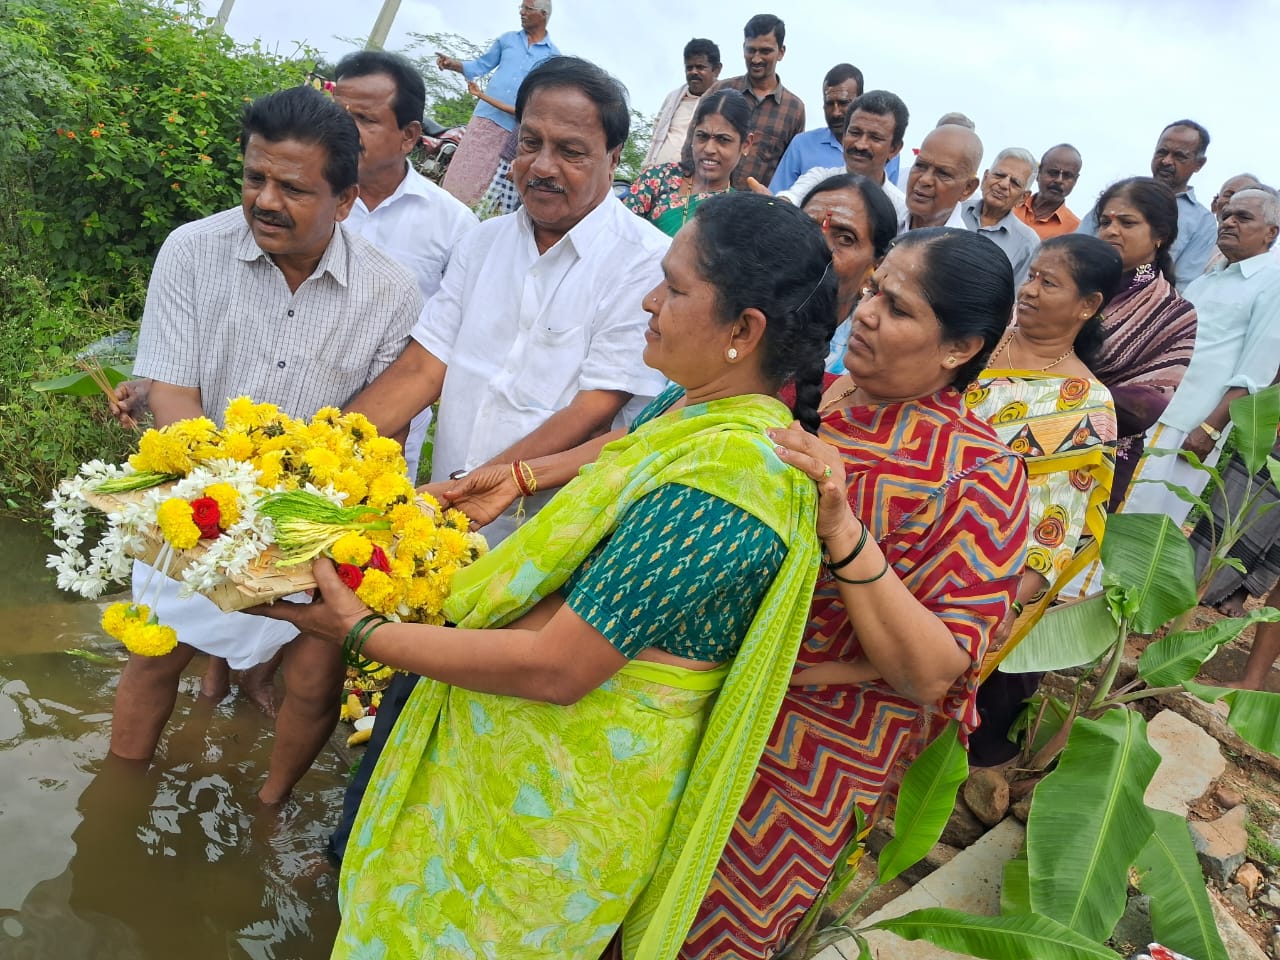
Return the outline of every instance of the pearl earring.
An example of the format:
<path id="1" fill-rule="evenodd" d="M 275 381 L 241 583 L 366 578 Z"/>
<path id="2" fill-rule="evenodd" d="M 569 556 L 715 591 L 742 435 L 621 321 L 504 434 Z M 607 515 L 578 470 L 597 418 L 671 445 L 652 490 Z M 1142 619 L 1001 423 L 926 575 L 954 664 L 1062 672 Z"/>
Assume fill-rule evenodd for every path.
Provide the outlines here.
<path id="1" fill-rule="evenodd" d="M 726 355 L 728 360 L 731 362 L 735 361 L 738 357 L 738 352 L 736 348 L 730 347 L 727 351 Z"/>

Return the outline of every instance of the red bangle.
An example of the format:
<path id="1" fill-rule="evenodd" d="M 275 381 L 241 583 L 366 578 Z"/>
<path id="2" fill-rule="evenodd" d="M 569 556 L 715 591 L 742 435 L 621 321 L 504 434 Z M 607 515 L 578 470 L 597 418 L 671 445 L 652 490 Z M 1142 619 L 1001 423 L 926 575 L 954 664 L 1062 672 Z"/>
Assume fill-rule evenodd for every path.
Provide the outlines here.
<path id="1" fill-rule="evenodd" d="M 527 497 L 533 495 L 536 490 L 536 481 L 531 468 L 523 460 L 515 460 L 511 466 L 513 478 L 521 495 Z"/>

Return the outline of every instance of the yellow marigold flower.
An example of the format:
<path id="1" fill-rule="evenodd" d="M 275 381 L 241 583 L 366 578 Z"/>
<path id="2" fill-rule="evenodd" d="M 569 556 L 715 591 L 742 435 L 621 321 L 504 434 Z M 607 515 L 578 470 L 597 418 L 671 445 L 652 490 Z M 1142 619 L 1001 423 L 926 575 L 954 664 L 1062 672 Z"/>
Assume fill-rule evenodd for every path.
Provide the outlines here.
<path id="1" fill-rule="evenodd" d="M 389 559 L 391 570 L 391 575 L 398 580 L 407 581 L 413 579 L 416 568 L 416 564 L 413 558 L 397 555 Z"/>
<path id="2" fill-rule="evenodd" d="M 398 473 L 389 471 L 380 474 L 370 481 L 366 500 L 375 510 L 384 510 L 401 500 L 412 501 L 415 489 L 402 472 Z"/>
<path id="3" fill-rule="evenodd" d="M 342 466 L 340 459 L 332 451 L 322 447 L 312 447 L 304 453 L 302 460 L 303 464 L 309 471 L 312 478 L 319 483 L 327 483 Z"/>
<path id="4" fill-rule="evenodd" d="M 277 417 L 279 413 L 277 406 L 268 403 L 256 404 L 248 396 L 241 396 L 231 400 L 226 409 L 224 418 L 226 426 L 231 429 L 253 429 L 260 428 Z"/>
<path id="5" fill-rule="evenodd" d="M 157 522 L 165 539 L 177 549 L 191 549 L 199 540 L 200 532 L 193 520 L 193 511 L 190 503 L 182 498 L 168 498 L 157 508 Z"/>
<path id="6" fill-rule="evenodd" d="M 173 628 L 156 623 L 140 623 L 135 621 L 127 625 L 122 640 L 129 652 L 144 656 L 162 656 L 172 651 L 177 645 L 176 633 Z"/>
<path id="7" fill-rule="evenodd" d="M 373 544 L 367 537 L 355 532 L 350 532 L 343 535 L 331 546 L 330 551 L 331 556 L 336 563 L 352 564 L 362 567 L 369 562 L 371 556 Z"/>
<path id="8" fill-rule="evenodd" d="M 459 510 L 450 508 L 445 513 L 445 519 L 449 526 L 455 530 L 462 533 L 469 532 L 470 526 L 470 518 L 466 514 Z"/>
<path id="9" fill-rule="evenodd" d="M 278 486 L 281 482 L 283 475 L 284 452 L 280 450 L 271 450 L 262 453 L 254 459 L 254 466 L 259 471 L 261 485 L 270 488 Z"/>
<path id="10" fill-rule="evenodd" d="M 373 436 L 362 444 L 362 453 L 366 460 L 380 460 L 389 462 L 402 458 L 402 449 L 399 443 L 392 439 L 385 437 Z"/>
<path id="11" fill-rule="evenodd" d="M 314 413 L 312 417 L 312 424 L 323 423 L 332 427 L 338 425 L 341 418 L 341 414 L 338 408 L 331 406 L 327 406 L 321 408 Z"/>
<path id="12" fill-rule="evenodd" d="M 205 495 L 215 500 L 218 504 L 220 516 L 219 527 L 224 530 L 228 529 L 240 519 L 240 496 L 237 490 L 229 484 L 223 483 L 217 483 L 211 485 L 204 490 Z"/>
<path id="13" fill-rule="evenodd" d="M 451 527 L 446 527 L 439 530 L 436 547 L 436 561 L 441 564 L 462 565 L 470 556 L 470 546 L 464 534 Z"/>
<path id="14" fill-rule="evenodd" d="M 373 610 L 385 615 L 393 613 L 400 600 L 396 595 L 394 582 L 391 577 L 379 570 L 366 570 L 360 587 L 355 591 L 360 600 Z"/>
<path id="15" fill-rule="evenodd" d="M 108 635 L 116 639 L 122 639 L 125 626 L 131 616 L 129 609 L 135 605 L 125 602 L 120 602 L 109 605 L 104 611 L 101 620 L 101 626 Z M 143 604 L 135 609 L 145 612 L 144 616 L 149 616 L 149 609 Z"/>
<path id="16" fill-rule="evenodd" d="M 392 530 L 399 535 L 405 528 L 412 523 L 424 519 L 423 513 L 412 503 L 394 505 L 387 514 Z"/>
<path id="17" fill-rule="evenodd" d="M 367 484 L 358 471 L 348 466 L 340 470 L 329 480 L 337 490 L 347 494 L 348 498 L 346 502 L 350 504 L 355 504 L 363 500 L 367 492 Z"/>
<path id="18" fill-rule="evenodd" d="M 378 437 L 377 430 L 369 420 L 362 414 L 353 412 L 343 415 L 339 422 L 340 426 L 357 441 L 366 441 Z"/>
<path id="19" fill-rule="evenodd" d="M 256 445 L 253 440 L 248 434 L 237 431 L 229 431 L 224 434 L 222 441 L 222 456 L 242 462 L 250 461 L 256 453 Z"/>
<path id="20" fill-rule="evenodd" d="M 152 429 L 145 432 L 140 439 L 138 452 L 129 458 L 129 464 L 139 471 L 152 471 L 161 473 L 186 474 L 191 470 L 193 465 L 186 446 L 173 436 L 159 430 Z"/>

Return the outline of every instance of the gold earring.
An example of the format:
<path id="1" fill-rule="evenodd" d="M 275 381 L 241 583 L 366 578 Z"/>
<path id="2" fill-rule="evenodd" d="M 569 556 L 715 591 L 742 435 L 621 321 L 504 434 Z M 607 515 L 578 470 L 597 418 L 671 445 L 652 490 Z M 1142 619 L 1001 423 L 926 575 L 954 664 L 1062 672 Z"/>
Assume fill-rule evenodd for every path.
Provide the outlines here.
<path id="1" fill-rule="evenodd" d="M 947 360 L 945 361 L 945 365 L 949 367 L 953 367 L 956 362 L 954 356 L 948 356 Z"/>
<path id="2" fill-rule="evenodd" d="M 726 355 L 728 360 L 731 362 L 735 361 L 738 357 L 738 352 L 736 348 L 730 347 L 727 351 Z"/>

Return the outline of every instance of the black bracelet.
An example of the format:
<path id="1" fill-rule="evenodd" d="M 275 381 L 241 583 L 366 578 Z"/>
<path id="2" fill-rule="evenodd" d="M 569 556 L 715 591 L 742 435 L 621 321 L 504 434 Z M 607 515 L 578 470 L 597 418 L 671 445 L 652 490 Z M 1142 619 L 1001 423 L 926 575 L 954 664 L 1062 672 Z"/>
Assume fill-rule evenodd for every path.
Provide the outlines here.
<path id="1" fill-rule="evenodd" d="M 827 561 L 825 564 L 828 570 L 832 572 L 846 566 L 850 563 L 860 554 L 864 547 L 868 538 L 868 530 L 866 525 L 862 524 L 861 535 L 851 553 L 840 561 L 836 562 Z"/>
<path id="2" fill-rule="evenodd" d="M 864 579 L 855 579 L 845 578 L 840 576 L 832 570 L 830 571 L 833 578 L 841 583 L 853 585 L 865 585 L 876 581 L 882 578 L 889 569 L 889 561 L 885 558 L 883 567 L 878 573 L 871 577 Z"/>

